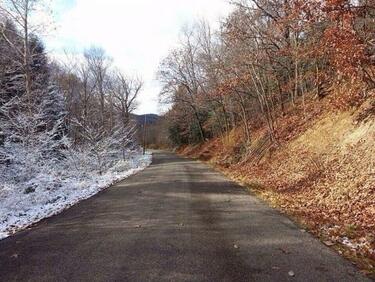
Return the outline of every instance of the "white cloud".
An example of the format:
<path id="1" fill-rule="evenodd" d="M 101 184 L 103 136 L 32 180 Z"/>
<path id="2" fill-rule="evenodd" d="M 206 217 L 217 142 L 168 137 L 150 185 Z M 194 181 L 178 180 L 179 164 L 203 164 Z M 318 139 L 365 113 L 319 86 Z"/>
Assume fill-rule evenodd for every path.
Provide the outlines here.
<path id="1" fill-rule="evenodd" d="M 81 50 L 92 45 L 98 45 L 104 48 L 113 59 L 116 65 L 125 71 L 141 75 L 146 83 L 145 88 L 140 98 L 141 105 L 138 111 L 139 113 L 152 112 L 157 112 L 157 97 L 159 90 L 159 85 L 154 79 L 159 62 L 177 42 L 179 33 L 183 25 L 188 24 L 200 18 L 204 18 L 209 22 L 217 26 L 220 18 L 225 17 L 229 12 L 231 7 L 227 0 L 95 0 L 76 0 L 73 6 L 60 14 L 58 24 L 60 26 L 58 35 L 48 40 L 47 45 L 55 54 L 65 49 Z"/>

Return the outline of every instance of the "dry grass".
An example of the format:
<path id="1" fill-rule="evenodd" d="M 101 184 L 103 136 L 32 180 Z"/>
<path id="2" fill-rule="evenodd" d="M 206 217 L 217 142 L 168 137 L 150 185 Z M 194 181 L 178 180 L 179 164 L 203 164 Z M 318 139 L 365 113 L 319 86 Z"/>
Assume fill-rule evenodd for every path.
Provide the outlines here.
<path id="1" fill-rule="evenodd" d="M 375 261 L 375 122 L 373 118 L 363 118 L 364 108 L 368 111 L 369 106 L 361 107 L 356 111 L 333 112 L 320 110 L 315 104 L 315 109 L 310 110 L 314 115 L 304 116 L 301 123 L 301 111 L 289 114 L 287 118 L 278 121 L 278 130 L 285 135 L 280 134 L 281 146 L 272 150 L 257 164 L 246 158 L 241 147 L 241 132 L 238 128 L 232 132 L 229 139 L 224 141 L 219 138 L 193 148 L 185 148 L 182 153 L 208 160 L 239 181 L 247 183 L 265 200 L 295 218 L 313 233 L 333 245 L 337 250 L 353 260 L 363 269 L 369 273 L 374 273 Z M 254 131 L 255 142 L 264 135 L 264 130 Z"/>

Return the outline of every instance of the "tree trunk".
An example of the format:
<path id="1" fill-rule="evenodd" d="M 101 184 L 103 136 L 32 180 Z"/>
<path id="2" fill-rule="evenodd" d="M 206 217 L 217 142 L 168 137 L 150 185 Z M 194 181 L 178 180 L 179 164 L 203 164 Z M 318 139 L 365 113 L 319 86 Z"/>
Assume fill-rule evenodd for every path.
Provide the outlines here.
<path id="1" fill-rule="evenodd" d="M 200 138 L 201 136 L 201 141 L 203 142 L 205 141 L 205 137 L 202 125 L 200 120 L 199 115 L 194 105 L 190 105 L 193 110 L 195 118 L 196 118 L 197 123 L 199 130 Z"/>
<path id="2" fill-rule="evenodd" d="M 24 50 L 23 59 L 23 64 L 25 79 L 25 88 L 27 99 L 30 104 L 31 100 L 32 84 L 31 78 L 30 61 L 30 56 L 29 35 L 28 19 L 29 7 L 29 2 L 30 1 L 26 0 L 25 4 L 24 19 L 23 18 L 24 32 L 23 46 Z"/>

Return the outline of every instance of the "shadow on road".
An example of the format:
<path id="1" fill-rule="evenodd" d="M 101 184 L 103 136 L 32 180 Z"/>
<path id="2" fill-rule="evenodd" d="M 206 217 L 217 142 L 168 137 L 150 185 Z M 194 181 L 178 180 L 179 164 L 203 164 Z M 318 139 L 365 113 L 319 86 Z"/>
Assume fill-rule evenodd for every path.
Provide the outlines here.
<path id="1" fill-rule="evenodd" d="M 271 209 L 249 194 L 245 190 L 203 164 L 166 153 L 156 153 L 152 165 L 143 172 L 130 178 L 52 218 L 43 221 L 32 228 L 0 242 L 0 281 L 226 281 L 310 281 L 366 281 L 363 277 L 347 262 L 307 234 L 300 231 L 290 220 Z M 288 275 L 290 269 L 295 273 L 295 278 Z"/>

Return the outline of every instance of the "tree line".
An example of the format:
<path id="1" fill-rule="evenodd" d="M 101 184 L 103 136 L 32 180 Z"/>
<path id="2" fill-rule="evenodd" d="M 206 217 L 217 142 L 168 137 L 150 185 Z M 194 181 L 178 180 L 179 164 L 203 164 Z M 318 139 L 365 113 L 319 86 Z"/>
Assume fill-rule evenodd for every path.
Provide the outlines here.
<path id="1" fill-rule="evenodd" d="M 253 141 L 252 134 L 255 129 L 266 125 L 268 132 L 268 137 L 273 144 L 278 142 L 277 119 L 287 114 L 288 110 L 297 107 L 307 112 L 306 102 L 330 96 L 335 106 L 344 107 L 357 105 L 366 97 L 366 93 L 375 86 L 375 2 L 371 0 L 350 1 L 346 0 L 237 0 L 232 2 L 234 9 L 217 30 L 213 30 L 204 20 L 183 29 L 180 45 L 171 51 L 160 65 L 158 77 L 163 86 L 160 97 L 163 102 L 170 104 L 171 108 L 166 114 L 169 139 L 174 146 L 202 142 L 211 137 L 224 136 L 235 127 L 242 127 L 245 143 L 249 144 Z"/>
<path id="2" fill-rule="evenodd" d="M 91 47 L 82 54 L 68 54 L 63 63 L 50 59 L 38 34 L 46 27 L 32 20 L 42 3 L 36 0 L 9 0 L 0 2 L 0 159 L 3 164 L 11 164 L 20 149 L 29 152 L 33 159 L 64 158 L 60 151 L 75 150 L 83 150 L 95 156 L 101 171 L 104 164 L 104 157 L 121 150 L 124 157 L 127 150 L 137 148 L 134 138 L 135 126 L 131 119 L 131 114 L 137 106 L 136 99 L 143 87 L 142 78 L 125 74 L 114 66 L 113 60 L 100 47 Z"/>

